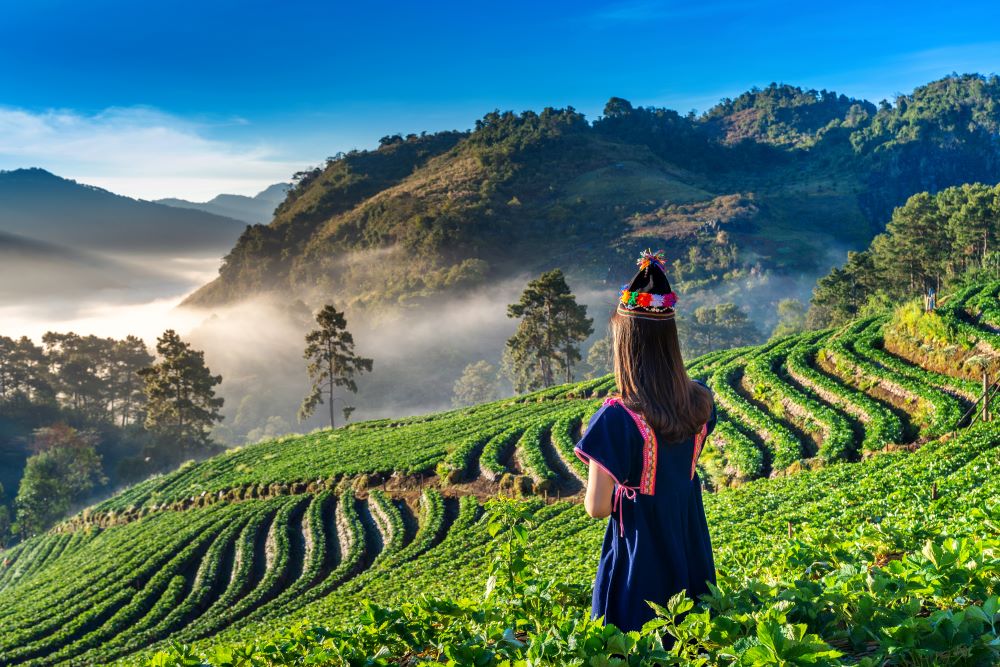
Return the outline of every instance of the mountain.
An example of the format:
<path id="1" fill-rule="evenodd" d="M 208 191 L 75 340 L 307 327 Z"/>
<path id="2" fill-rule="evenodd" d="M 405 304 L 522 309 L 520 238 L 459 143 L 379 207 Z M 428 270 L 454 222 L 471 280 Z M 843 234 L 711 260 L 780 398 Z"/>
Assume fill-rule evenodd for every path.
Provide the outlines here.
<path id="1" fill-rule="evenodd" d="M 150 478 L 0 553 L 0 598 L 5 630 L 0 636 L 0 662 L 12 665 L 103 664 L 232 664 L 232 656 L 253 654 L 260 664 L 404 664 L 445 655 L 456 664 L 493 664 L 499 652 L 514 651 L 513 665 L 544 652 L 546 664 L 608 664 L 607 654 L 629 654 L 629 664 L 687 664 L 691 659 L 638 658 L 654 646 L 588 623 L 590 586 L 608 524 L 586 516 L 581 503 L 587 471 L 572 449 L 615 381 L 607 375 L 588 382 L 560 385 L 513 398 L 414 417 L 380 419 L 260 442 Z M 764 345 L 711 353 L 688 363 L 689 374 L 711 385 L 721 417 L 697 463 L 720 581 L 719 590 L 684 621 L 684 651 L 697 651 L 707 664 L 777 665 L 764 648 L 792 657 L 789 665 L 996 664 L 1000 531 L 1000 427 L 995 420 L 970 424 L 961 415 L 978 394 L 975 371 L 953 361 L 1000 354 L 1000 334 L 972 305 L 982 297 L 995 299 L 1000 281 L 972 285 L 950 295 L 947 305 L 925 316 L 954 338 L 934 340 L 906 334 L 907 320 L 871 316 L 839 328 L 786 336 Z M 518 490 L 532 513 L 495 521 L 483 516 L 497 492 Z M 538 565 L 531 585 L 512 602 L 500 588 L 523 577 L 517 565 Z M 278 632 L 303 622 L 293 637 L 270 644 Z M 483 595 L 491 572 L 499 595 Z M 185 656 L 152 658 L 157 650 L 185 652 Z"/>
<path id="2" fill-rule="evenodd" d="M 79 303 L 101 294 L 114 294 L 126 300 L 130 294 L 143 293 L 149 290 L 183 289 L 174 278 L 162 272 L 133 263 L 127 263 L 95 253 L 50 243 L 0 231 L 0 297 L 8 307 L 18 305 L 33 308 L 50 308 L 54 311 L 67 312 L 67 300 Z M 17 332 L 0 332 L 10 334 Z"/>
<path id="3" fill-rule="evenodd" d="M 863 248 L 884 225 L 892 209 L 914 192 L 935 190 L 966 181 L 1000 182 L 1000 147 L 993 139 L 1000 124 L 1000 80 L 975 74 L 953 74 L 880 105 L 838 94 L 774 83 L 723 101 L 699 116 L 612 99 L 593 123 L 571 108 L 486 114 L 471 131 L 384 137 L 377 149 L 342 154 L 298 179 L 270 223 L 248 227 L 223 262 L 218 278 L 191 295 L 185 304 L 207 306 L 234 302 L 248 295 L 271 292 L 340 303 L 340 307 L 381 308 L 387 303 L 417 304 L 478 285 L 558 267 L 586 286 L 617 284 L 628 276 L 613 275 L 613 267 L 627 265 L 643 246 L 664 246 L 678 282 L 684 290 L 732 290 L 763 275 L 805 276 L 803 290 L 845 256 L 845 250 Z M 370 273 L 376 261 L 387 268 L 376 277 Z M 724 295 L 705 291 L 706 301 Z"/>
<path id="4" fill-rule="evenodd" d="M 182 208 L 199 210 L 243 221 L 252 224 L 269 222 L 273 217 L 275 208 L 283 201 L 291 184 L 285 183 L 278 183 L 270 186 L 252 197 L 241 195 L 221 194 L 206 202 L 195 202 L 174 198 L 158 199 L 156 203 Z"/>
<path id="5" fill-rule="evenodd" d="M 0 231 L 76 249 L 104 253 L 172 254 L 176 253 L 211 255 L 232 244 L 247 225 L 237 220 L 201 211 L 181 209 L 123 196 L 57 176 L 39 168 L 0 171 Z"/>

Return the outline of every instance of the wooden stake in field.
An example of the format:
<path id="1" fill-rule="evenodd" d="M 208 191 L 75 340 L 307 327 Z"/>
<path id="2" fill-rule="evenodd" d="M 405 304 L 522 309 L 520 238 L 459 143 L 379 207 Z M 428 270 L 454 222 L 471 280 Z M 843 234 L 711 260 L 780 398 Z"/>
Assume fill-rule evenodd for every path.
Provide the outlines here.
<path id="1" fill-rule="evenodd" d="M 982 379 L 983 393 L 982 421 L 989 421 L 989 391 L 990 389 L 987 372 L 984 370 Z"/>

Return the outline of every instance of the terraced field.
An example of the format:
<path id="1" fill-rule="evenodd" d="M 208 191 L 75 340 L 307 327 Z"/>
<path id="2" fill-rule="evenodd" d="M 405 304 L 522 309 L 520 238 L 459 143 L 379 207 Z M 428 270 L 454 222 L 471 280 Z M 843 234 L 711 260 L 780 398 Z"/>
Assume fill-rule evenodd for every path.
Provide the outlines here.
<path id="1" fill-rule="evenodd" d="M 539 521 L 531 547 L 553 575 L 576 581 L 592 578 L 604 526 L 584 514 L 578 504 L 586 471 L 572 452 L 582 427 L 615 385 L 609 376 L 467 408 L 401 419 L 383 419 L 247 446 L 137 485 L 2 553 L 0 576 L 0 665 L 29 665 L 137 661 L 170 640 L 207 644 L 265 635 L 304 616 L 330 623 L 350 618 L 364 599 L 388 602 L 410 599 L 424 592 L 477 590 L 486 561 L 481 501 L 504 488 L 535 497 Z M 883 336 L 889 318 L 866 318 L 844 328 L 786 337 L 762 346 L 710 353 L 690 363 L 690 375 L 705 379 L 715 392 L 720 420 L 699 465 L 703 483 L 718 492 L 705 496 L 721 569 L 753 568 L 788 545 L 775 537 L 808 524 L 849 529 L 876 516 L 916 521 L 930 510 L 905 500 L 917 496 L 931 498 L 941 522 L 999 491 L 997 432 L 991 422 L 968 429 L 962 419 L 980 390 L 968 373 L 934 371 L 887 350 Z M 998 283 L 969 288 L 952 296 L 937 314 L 956 342 L 983 355 L 1000 356 Z"/>

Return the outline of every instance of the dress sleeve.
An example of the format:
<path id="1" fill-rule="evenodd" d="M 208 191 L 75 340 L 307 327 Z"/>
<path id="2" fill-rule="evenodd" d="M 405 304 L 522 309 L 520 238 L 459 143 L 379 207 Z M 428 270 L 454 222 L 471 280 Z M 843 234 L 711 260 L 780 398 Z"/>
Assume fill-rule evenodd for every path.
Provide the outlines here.
<path id="1" fill-rule="evenodd" d="M 717 413 L 714 399 L 714 395 L 710 387 L 703 381 L 699 379 L 693 380 L 706 388 L 712 396 L 712 408 L 710 417 L 707 423 L 708 427 L 707 434 L 711 434 L 715 427 L 717 422 Z"/>
<path id="2" fill-rule="evenodd" d="M 632 452 L 637 451 L 636 440 L 641 440 L 641 434 L 627 411 L 614 405 L 607 405 L 601 407 L 591 418 L 585 433 L 575 446 L 574 453 L 587 465 L 591 459 L 612 476 L 617 483 L 625 485 L 632 471 Z"/>

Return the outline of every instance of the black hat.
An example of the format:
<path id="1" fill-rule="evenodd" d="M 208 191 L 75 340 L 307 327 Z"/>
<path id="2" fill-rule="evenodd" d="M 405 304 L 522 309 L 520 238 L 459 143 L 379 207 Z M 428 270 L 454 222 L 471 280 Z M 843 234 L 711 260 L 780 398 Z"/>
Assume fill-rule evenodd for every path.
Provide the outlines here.
<path id="1" fill-rule="evenodd" d="M 616 310 L 620 315 L 653 320 L 668 320 L 674 317 L 674 306 L 677 301 L 677 295 L 673 292 L 665 274 L 665 255 L 663 249 L 653 253 L 650 249 L 646 249 L 640 255 L 636 263 L 640 268 L 630 282 L 623 285 Z"/>

